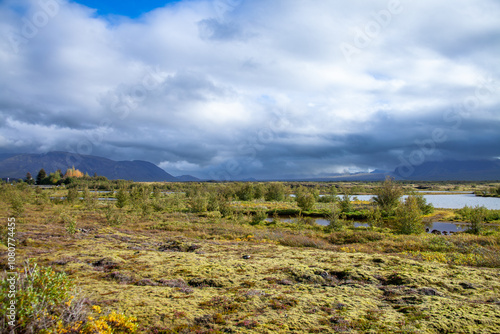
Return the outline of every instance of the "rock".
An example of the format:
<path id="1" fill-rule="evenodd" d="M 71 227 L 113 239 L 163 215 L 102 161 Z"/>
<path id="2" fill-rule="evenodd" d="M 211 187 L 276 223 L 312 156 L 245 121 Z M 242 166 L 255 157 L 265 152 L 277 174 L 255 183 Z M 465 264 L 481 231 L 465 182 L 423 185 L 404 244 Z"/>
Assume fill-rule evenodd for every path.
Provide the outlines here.
<path id="1" fill-rule="evenodd" d="M 459 283 L 459 285 L 464 289 L 476 289 L 473 284 L 465 282 Z"/>
<path id="2" fill-rule="evenodd" d="M 249 255 L 243 255 L 242 258 L 245 259 L 250 259 L 251 256 Z"/>
<path id="3" fill-rule="evenodd" d="M 114 269 L 119 267 L 119 263 L 120 261 L 114 258 L 108 257 L 104 257 L 104 258 L 97 260 L 91 263 L 93 267 L 98 267 L 102 268 L 106 270 Z"/>
<path id="4" fill-rule="evenodd" d="M 156 286 L 159 284 L 149 279 L 142 279 L 136 283 L 136 285 L 141 286 Z"/>
<path id="5" fill-rule="evenodd" d="M 422 288 L 418 290 L 418 293 L 422 295 L 431 296 L 440 296 L 441 294 L 436 290 L 432 288 Z"/>
<path id="6" fill-rule="evenodd" d="M 190 280 L 189 280 L 188 284 L 191 286 L 198 287 L 213 287 L 220 288 L 224 287 L 224 283 L 220 280 L 216 279 L 200 278 L 194 278 Z"/>

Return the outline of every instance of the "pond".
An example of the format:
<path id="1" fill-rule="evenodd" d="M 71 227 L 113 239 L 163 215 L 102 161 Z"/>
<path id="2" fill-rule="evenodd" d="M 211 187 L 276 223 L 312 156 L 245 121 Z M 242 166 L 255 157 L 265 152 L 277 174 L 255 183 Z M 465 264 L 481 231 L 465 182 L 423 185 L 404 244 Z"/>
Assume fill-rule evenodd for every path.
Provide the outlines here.
<path id="1" fill-rule="evenodd" d="M 471 193 L 463 194 L 465 193 L 449 193 L 451 194 L 422 195 L 428 201 L 426 202 L 432 204 L 435 208 L 452 209 L 459 209 L 465 206 L 473 207 L 477 206 L 483 206 L 489 209 L 500 210 L 500 198 L 488 197 L 482 197 L 476 196 Z M 359 199 L 357 200 L 367 201 L 371 200 L 375 195 L 354 195 Z M 404 196 L 405 199 L 408 196 Z"/>
<path id="2" fill-rule="evenodd" d="M 425 224 L 426 230 L 429 233 L 436 231 L 440 234 L 443 232 L 450 233 L 454 233 L 464 231 L 468 229 L 468 224 L 463 223 L 443 222 L 434 222 L 430 223 Z M 330 222 L 326 219 L 322 218 L 313 218 L 314 222 L 319 225 L 323 226 L 327 226 Z M 369 224 L 361 222 L 354 222 L 354 227 L 359 228 L 364 227 L 369 228 Z M 284 222 L 293 223 L 297 222 L 297 218 L 281 218 L 280 221 Z M 270 222 L 274 219 L 268 218 L 265 220 Z"/>

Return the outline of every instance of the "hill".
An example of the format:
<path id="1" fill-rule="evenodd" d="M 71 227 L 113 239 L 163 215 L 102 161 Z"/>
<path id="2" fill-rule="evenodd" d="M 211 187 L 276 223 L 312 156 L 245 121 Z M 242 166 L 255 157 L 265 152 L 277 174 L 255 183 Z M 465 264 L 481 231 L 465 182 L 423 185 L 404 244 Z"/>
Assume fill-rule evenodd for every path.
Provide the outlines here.
<path id="1" fill-rule="evenodd" d="M 393 176 L 398 179 L 405 179 L 418 181 L 422 180 L 429 181 L 456 181 L 454 180 L 469 181 L 500 180 L 500 159 L 495 160 L 480 160 L 458 161 L 454 160 L 438 161 L 433 161 L 425 162 L 418 166 L 407 166 L 402 169 L 395 169 Z"/>
<path id="2" fill-rule="evenodd" d="M 31 173 L 34 178 L 42 167 L 48 173 L 54 172 L 59 169 L 64 173 L 66 169 L 73 166 L 83 172 L 92 176 L 94 173 L 100 176 L 104 176 L 110 179 L 118 179 L 131 180 L 141 182 L 163 181 L 174 182 L 178 181 L 177 179 L 152 163 L 138 160 L 132 161 L 115 161 L 105 158 L 87 155 L 79 155 L 66 152 L 51 152 L 44 154 L 22 154 L 0 157 L 0 178 L 24 178 L 27 172 Z"/>
<path id="3" fill-rule="evenodd" d="M 183 176 L 179 176 L 175 177 L 181 182 L 197 182 L 201 181 L 200 179 L 190 175 L 181 175 Z"/>

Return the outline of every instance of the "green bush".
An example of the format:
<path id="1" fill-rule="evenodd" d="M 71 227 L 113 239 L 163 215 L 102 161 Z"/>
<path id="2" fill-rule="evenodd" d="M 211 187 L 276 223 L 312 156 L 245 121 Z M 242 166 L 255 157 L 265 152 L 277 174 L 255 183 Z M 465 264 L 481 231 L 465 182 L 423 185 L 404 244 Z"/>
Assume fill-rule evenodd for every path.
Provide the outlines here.
<path id="1" fill-rule="evenodd" d="M 424 226 L 420 209 L 418 205 L 418 199 L 414 196 L 408 196 L 404 202 L 399 205 L 395 211 L 396 220 L 395 221 L 395 229 L 397 233 L 404 234 L 418 234 L 424 232 Z"/>
<path id="2" fill-rule="evenodd" d="M 22 216 L 25 210 L 24 201 L 23 197 L 21 195 L 18 191 L 12 191 L 9 196 L 8 200 L 10 203 L 11 207 L 12 215 L 18 217 Z"/>
<path id="3" fill-rule="evenodd" d="M 470 210 L 467 217 L 468 222 L 471 224 L 469 230 L 472 234 L 477 234 L 481 233 L 484 229 L 484 224 L 488 211 L 484 206 L 477 206 L 475 207 L 470 209 Z"/>
<path id="4" fill-rule="evenodd" d="M 74 290 L 74 286 L 72 282 L 65 273 L 58 273 L 54 271 L 50 267 L 40 268 L 35 264 L 27 262 L 24 268 L 24 272 L 21 272 L 15 281 L 16 292 L 15 297 L 16 312 L 15 333 L 33 333 L 48 332 L 48 329 L 54 328 L 58 322 L 63 322 L 69 324 L 85 320 L 86 314 L 82 305 L 82 300 L 75 299 L 77 295 Z M 13 282 L 11 274 L 3 273 L 1 283 L 1 297 L 3 305 L 10 305 L 9 291 Z M 4 322 L 0 322 L 0 326 L 3 326 L 2 332 L 7 333 L 9 324 Z"/>
<path id="5" fill-rule="evenodd" d="M 302 190 L 297 192 L 296 197 L 297 204 L 300 209 L 304 211 L 309 211 L 314 209 L 315 201 L 315 196 L 306 190 Z"/>
<path id="6" fill-rule="evenodd" d="M 337 205 L 334 204 L 331 209 L 327 217 L 329 222 L 329 224 L 325 227 L 326 232 L 339 231 L 343 230 L 345 227 L 345 223 L 340 217 L 340 211 L 337 206 Z"/>
<path id="7" fill-rule="evenodd" d="M 321 203 L 334 203 L 338 201 L 339 200 L 337 196 L 327 195 L 325 196 L 321 196 L 318 198 L 318 202 Z"/>
<path id="8" fill-rule="evenodd" d="M 373 200 L 380 208 L 383 214 L 386 216 L 392 215 L 394 211 L 398 206 L 400 199 L 403 194 L 403 190 L 401 186 L 395 183 L 393 179 L 389 177 L 387 177 L 383 184 L 379 187 L 374 189 L 375 196 Z"/>
<path id="9" fill-rule="evenodd" d="M 251 183 L 243 183 L 236 192 L 236 195 L 240 201 L 252 201 L 254 198 L 254 189 Z"/>
<path id="10" fill-rule="evenodd" d="M 345 191 L 345 192 L 341 199 L 339 203 L 341 212 L 344 213 L 348 213 L 352 211 L 353 210 L 349 192 Z"/>
<path id="11" fill-rule="evenodd" d="M 206 212 L 208 207 L 208 200 L 205 196 L 201 195 L 197 195 L 191 198 L 190 199 L 189 204 L 192 212 L 197 213 L 199 213 Z"/>
<path id="12" fill-rule="evenodd" d="M 127 205 L 128 201 L 128 193 L 124 188 L 120 188 L 116 194 L 116 201 L 115 203 L 116 207 L 121 208 L 125 207 Z"/>
<path id="13" fill-rule="evenodd" d="M 258 209 L 252 217 L 252 221 L 251 224 L 254 225 L 260 224 L 262 222 L 267 218 L 267 215 L 266 210 L 262 209 Z"/>
<path id="14" fill-rule="evenodd" d="M 77 199 L 78 201 L 79 196 L 78 191 L 76 188 L 71 188 L 69 189 L 67 194 L 66 199 L 68 203 L 74 203 Z"/>
<path id="15" fill-rule="evenodd" d="M 268 185 L 267 191 L 265 194 L 265 200 L 268 201 L 283 201 L 285 198 L 285 188 L 283 184 L 277 182 L 273 182 Z"/>

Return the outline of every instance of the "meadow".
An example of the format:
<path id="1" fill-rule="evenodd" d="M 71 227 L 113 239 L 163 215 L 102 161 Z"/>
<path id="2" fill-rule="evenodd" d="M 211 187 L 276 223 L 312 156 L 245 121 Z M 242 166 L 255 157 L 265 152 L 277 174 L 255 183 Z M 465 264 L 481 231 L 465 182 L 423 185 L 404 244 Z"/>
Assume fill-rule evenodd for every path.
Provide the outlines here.
<path id="1" fill-rule="evenodd" d="M 89 178 L 74 180 L 65 185 L 44 189 L 22 183 L 0 185 L 2 305 L 10 305 L 8 273 L 16 271 L 16 333 L 410 333 L 500 333 L 500 249 L 500 211 L 468 207 L 457 210 L 433 208 L 414 191 L 468 191 L 494 196 L 500 183 L 402 183 L 396 182 L 292 183 L 137 183 Z M 425 222 L 440 221 L 469 222 L 469 231 L 447 235 L 425 234 Z M 375 202 L 352 200 L 351 194 L 378 194 Z M 326 227 L 315 224 L 314 217 L 322 217 L 330 222 Z M 15 252 L 7 246 L 9 234 L 14 232 Z M 0 328 L 7 334 L 11 328 L 4 316 Z M 353 221 L 363 221 L 368 227 L 354 228 Z M 15 270 L 8 266 L 10 256 L 15 254 Z M 9 229 L 8 221 L 15 221 L 15 229 Z M 410 194 L 409 200 L 401 201 L 402 194 Z"/>

